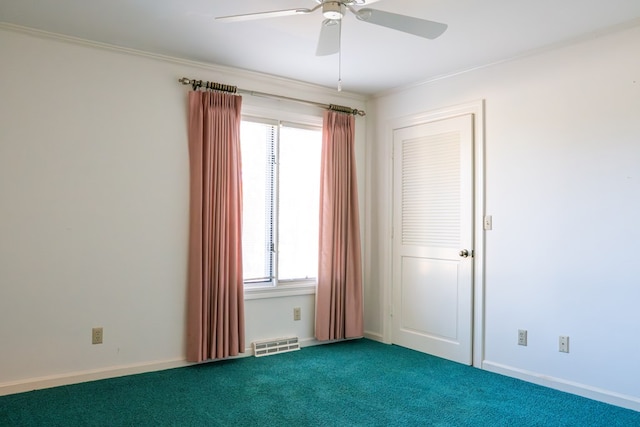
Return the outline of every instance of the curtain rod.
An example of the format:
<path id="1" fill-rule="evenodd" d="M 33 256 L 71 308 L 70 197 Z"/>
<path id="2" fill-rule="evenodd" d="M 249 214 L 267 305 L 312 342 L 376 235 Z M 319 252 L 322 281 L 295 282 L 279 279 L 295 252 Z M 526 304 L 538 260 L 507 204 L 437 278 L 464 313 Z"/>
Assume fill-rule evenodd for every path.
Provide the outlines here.
<path id="1" fill-rule="evenodd" d="M 326 104 L 289 97 L 262 92 L 240 89 L 235 86 L 199 80 L 195 80 L 184 77 L 177 80 L 184 85 L 191 85 L 194 91 L 195 90 L 200 87 L 208 89 L 232 93 L 240 93 L 252 96 L 283 100 L 304 104 L 316 106 L 330 110 L 361 116 L 366 116 L 366 111 L 355 109 L 348 107 L 332 104 Z"/>

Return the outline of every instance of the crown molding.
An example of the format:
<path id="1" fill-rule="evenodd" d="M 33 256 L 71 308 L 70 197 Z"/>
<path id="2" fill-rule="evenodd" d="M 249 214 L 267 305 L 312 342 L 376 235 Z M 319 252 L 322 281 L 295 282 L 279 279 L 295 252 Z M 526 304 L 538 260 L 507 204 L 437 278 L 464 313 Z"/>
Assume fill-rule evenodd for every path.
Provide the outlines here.
<path id="1" fill-rule="evenodd" d="M 278 86 L 289 90 L 302 91 L 320 96 L 326 99 L 341 99 L 364 104 L 369 97 L 364 95 L 350 92 L 337 92 L 333 89 L 301 81 L 263 73 L 224 66 L 212 63 L 202 62 L 120 46 L 37 29 L 13 24 L 6 22 L 0 22 L 0 30 L 20 33 L 39 38 L 53 40 L 65 43 L 124 54 L 180 65 L 231 76 L 241 79 L 247 79 L 271 86 Z M 193 78 L 198 76 L 186 76 Z M 253 88 L 243 88 L 249 90 Z"/>

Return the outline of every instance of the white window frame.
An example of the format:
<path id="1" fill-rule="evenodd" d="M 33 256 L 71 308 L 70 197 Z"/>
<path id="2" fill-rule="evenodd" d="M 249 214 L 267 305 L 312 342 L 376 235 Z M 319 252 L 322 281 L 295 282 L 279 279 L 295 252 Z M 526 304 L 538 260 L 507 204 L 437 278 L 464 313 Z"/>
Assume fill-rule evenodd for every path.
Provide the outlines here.
<path id="1" fill-rule="evenodd" d="M 278 270 L 278 252 L 274 253 L 274 279 L 272 283 L 262 282 L 253 284 L 249 283 L 244 283 L 244 292 L 245 300 L 301 295 L 315 294 L 317 285 L 317 278 L 309 279 L 287 280 L 277 280 Z M 242 120 L 252 121 L 269 124 L 288 124 L 303 128 L 322 129 L 322 112 L 317 115 L 278 110 L 266 107 L 243 106 Z M 275 239 L 277 244 L 278 229 L 278 225 L 277 220 L 274 226 Z M 275 191 L 276 205 L 278 204 L 278 191 L 276 187 Z"/>

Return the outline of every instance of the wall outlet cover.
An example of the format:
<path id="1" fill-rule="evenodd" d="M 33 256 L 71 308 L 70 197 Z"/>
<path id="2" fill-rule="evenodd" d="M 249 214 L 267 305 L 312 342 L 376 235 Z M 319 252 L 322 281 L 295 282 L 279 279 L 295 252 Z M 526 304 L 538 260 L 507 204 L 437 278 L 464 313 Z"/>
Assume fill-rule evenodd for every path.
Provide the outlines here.
<path id="1" fill-rule="evenodd" d="M 92 329 L 92 344 L 102 344 L 103 342 L 103 328 L 101 327 L 96 327 Z"/>
<path id="2" fill-rule="evenodd" d="M 523 330 L 521 329 L 519 330 L 518 331 L 518 345 L 525 346 L 527 346 L 527 330 Z"/>
<path id="3" fill-rule="evenodd" d="M 560 336 L 559 339 L 559 350 L 560 352 L 569 353 L 569 336 Z"/>

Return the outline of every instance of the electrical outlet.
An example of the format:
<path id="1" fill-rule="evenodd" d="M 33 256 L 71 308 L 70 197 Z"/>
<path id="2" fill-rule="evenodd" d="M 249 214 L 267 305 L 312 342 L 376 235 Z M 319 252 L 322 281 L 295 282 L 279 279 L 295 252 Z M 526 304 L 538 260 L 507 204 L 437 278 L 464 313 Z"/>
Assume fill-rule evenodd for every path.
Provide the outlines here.
<path id="1" fill-rule="evenodd" d="M 521 329 L 519 330 L 518 331 L 518 345 L 525 346 L 527 346 L 527 330 L 523 330 Z"/>
<path id="2" fill-rule="evenodd" d="M 103 328 L 101 327 L 96 327 L 92 329 L 92 344 L 102 344 L 103 342 Z"/>
<path id="3" fill-rule="evenodd" d="M 301 308 L 299 307 L 295 307 L 293 310 L 293 319 L 294 321 L 298 321 L 301 320 Z"/>
<path id="4" fill-rule="evenodd" d="M 560 336 L 559 339 L 559 350 L 560 352 L 569 353 L 569 336 Z"/>

